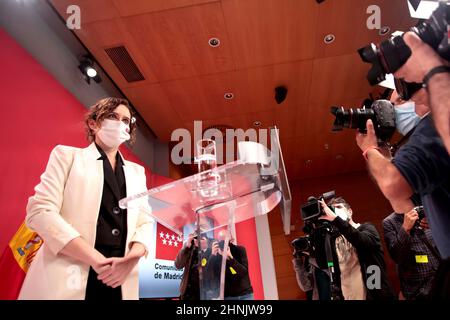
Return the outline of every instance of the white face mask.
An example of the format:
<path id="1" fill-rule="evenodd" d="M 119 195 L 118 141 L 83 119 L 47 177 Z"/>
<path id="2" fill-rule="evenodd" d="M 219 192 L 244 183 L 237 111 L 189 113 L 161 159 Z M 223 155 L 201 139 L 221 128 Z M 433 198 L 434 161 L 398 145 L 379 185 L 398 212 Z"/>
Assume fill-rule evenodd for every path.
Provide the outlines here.
<path id="1" fill-rule="evenodd" d="M 116 148 L 120 146 L 124 142 L 130 139 L 130 134 L 128 133 L 129 127 L 121 121 L 106 119 L 101 123 L 101 127 L 97 133 L 100 140 L 107 146 L 111 148 Z"/>
<path id="2" fill-rule="evenodd" d="M 415 109 L 415 104 L 413 101 L 409 101 L 403 104 L 395 106 L 395 118 L 397 130 L 403 135 L 405 135 L 414 128 L 419 122 L 421 118 L 416 114 Z"/>
<path id="3" fill-rule="evenodd" d="M 336 215 L 342 219 L 342 220 L 347 221 L 349 217 L 348 216 L 348 212 L 346 208 L 341 208 L 337 207 L 339 208 L 335 208 L 335 210 L 334 210 Z"/>

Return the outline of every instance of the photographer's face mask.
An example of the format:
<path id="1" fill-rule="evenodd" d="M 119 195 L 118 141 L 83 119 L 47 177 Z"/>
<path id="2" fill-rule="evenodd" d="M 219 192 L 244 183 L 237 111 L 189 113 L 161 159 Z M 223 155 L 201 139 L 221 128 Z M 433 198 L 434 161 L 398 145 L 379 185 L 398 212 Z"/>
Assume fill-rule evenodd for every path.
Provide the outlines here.
<path id="1" fill-rule="evenodd" d="M 415 113 L 415 104 L 412 100 L 405 103 L 395 106 L 395 115 L 396 127 L 399 132 L 400 133 L 405 136 L 408 132 L 412 130 L 419 122 L 421 118 Z"/>
<path id="2" fill-rule="evenodd" d="M 342 220 L 347 221 L 349 218 L 348 212 L 346 208 L 340 207 L 336 207 L 334 211 L 336 215 L 342 219 Z"/>

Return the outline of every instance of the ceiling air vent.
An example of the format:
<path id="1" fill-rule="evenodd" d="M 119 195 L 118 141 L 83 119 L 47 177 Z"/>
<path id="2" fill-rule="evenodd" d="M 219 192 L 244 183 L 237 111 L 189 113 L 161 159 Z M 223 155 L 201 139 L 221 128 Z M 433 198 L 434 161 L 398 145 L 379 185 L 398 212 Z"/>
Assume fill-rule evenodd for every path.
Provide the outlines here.
<path id="1" fill-rule="evenodd" d="M 144 76 L 142 74 L 124 46 L 114 47 L 105 49 L 105 51 L 110 58 L 119 70 L 126 80 L 128 82 L 133 82 L 145 80 Z"/>

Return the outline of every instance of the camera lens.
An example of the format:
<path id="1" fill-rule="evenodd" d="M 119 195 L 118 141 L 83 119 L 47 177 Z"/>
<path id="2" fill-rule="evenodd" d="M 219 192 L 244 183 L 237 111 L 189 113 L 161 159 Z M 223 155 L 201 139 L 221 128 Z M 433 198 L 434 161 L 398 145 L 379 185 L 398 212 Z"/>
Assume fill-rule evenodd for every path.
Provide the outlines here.
<path id="1" fill-rule="evenodd" d="M 374 119 L 374 113 L 372 109 L 357 109 L 351 108 L 346 110 L 342 107 L 331 107 L 331 113 L 336 117 L 335 121 L 333 125 L 332 131 L 341 131 L 343 128 L 358 129 L 362 132 L 365 130 L 367 119 Z"/>
<path id="2" fill-rule="evenodd" d="M 379 46 L 371 44 L 358 50 L 359 55 L 363 61 L 372 65 L 367 75 L 367 79 L 371 85 L 375 85 L 386 79 L 386 74 L 395 73 L 407 60 L 411 54 L 411 51 L 404 41 L 401 35 L 396 37 L 382 41 Z"/>
<path id="3" fill-rule="evenodd" d="M 360 109 L 354 108 L 350 108 L 346 110 L 342 107 L 335 106 L 331 107 L 331 113 L 335 116 L 335 120 L 333 124 L 332 131 L 342 131 L 344 128 L 357 129 L 362 133 L 366 133 L 366 124 L 368 119 L 372 120 L 378 138 L 383 141 L 388 141 L 394 133 L 396 128 L 395 123 L 395 115 L 394 106 L 387 100 L 380 99 L 373 102 L 369 108 Z"/>

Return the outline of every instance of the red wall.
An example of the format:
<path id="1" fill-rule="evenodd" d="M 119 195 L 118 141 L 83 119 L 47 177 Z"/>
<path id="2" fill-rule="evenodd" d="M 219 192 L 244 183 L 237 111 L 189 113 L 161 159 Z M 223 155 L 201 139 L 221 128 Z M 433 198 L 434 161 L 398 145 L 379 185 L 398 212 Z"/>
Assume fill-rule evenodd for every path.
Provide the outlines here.
<path id="1" fill-rule="evenodd" d="M 51 150 L 58 144 L 62 144 L 85 148 L 88 144 L 84 134 L 83 117 L 87 109 L 3 30 L 0 28 L 0 92 L 1 118 L 0 133 L 1 137 L 0 146 L 2 151 L 0 159 L 0 201 L 2 209 L 0 227 L 0 254 L 24 219 L 26 206 L 28 197 L 34 193 L 34 186 L 39 182 L 39 178 L 45 168 Z M 147 169 L 148 185 L 164 184 L 169 179 L 154 175 Z M 121 148 L 126 159 L 143 164 L 127 148 Z"/>
<path id="2" fill-rule="evenodd" d="M 34 192 L 34 188 L 45 168 L 51 150 L 58 144 L 69 145 L 79 147 L 86 147 L 88 143 L 85 137 L 83 125 L 83 119 L 86 109 L 83 105 L 7 34 L 0 29 L 0 68 L 3 77 L 0 77 L 1 119 L 0 133 L 3 138 L 0 142 L 2 153 L 0 160 L 0 199 L 2 206 L 0 229 L 0 255 L 24 219 L 27 200 Z M 250 274 L 256 298 L 263 299 L 263 292 L 255 225 L 254 220 L 241 223 L 237 226 L 237 231 L 240 241 L 248 250 Z M 168 183 L 171 179 L 153 174 L 146 168 L 148 186 L 156 186 Z M 125 159 L 142 164 L 142 162 L 127 149 L 122 148 Z"/>

